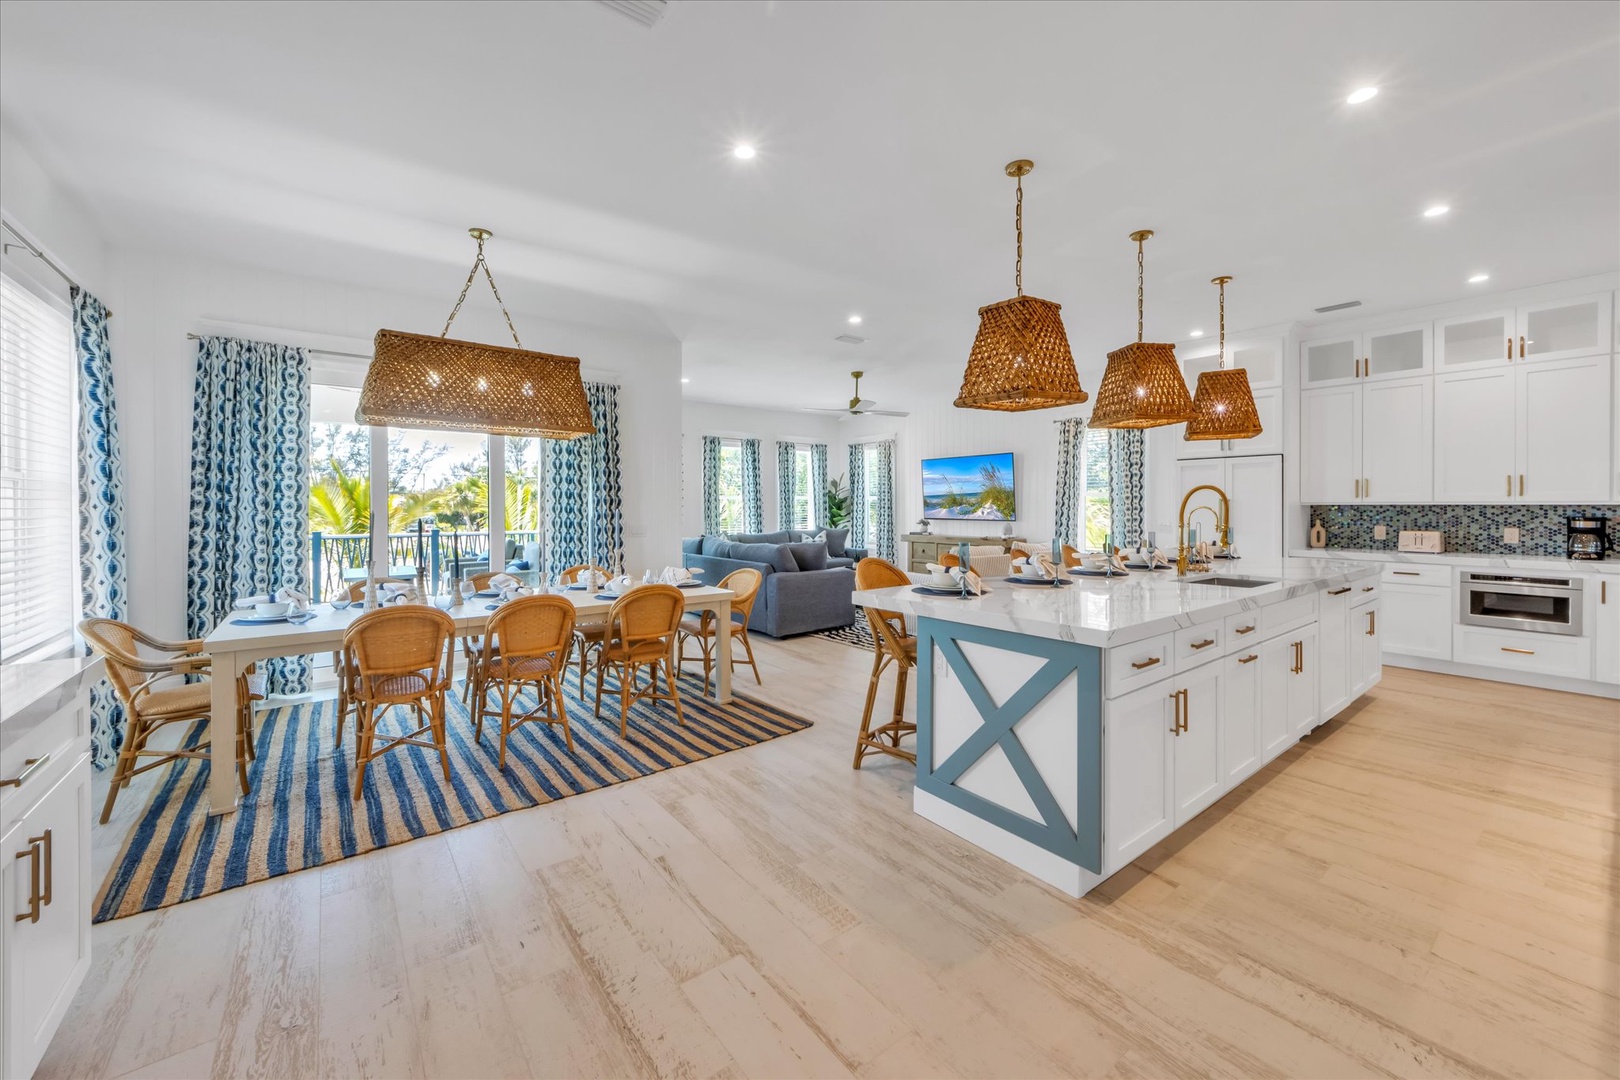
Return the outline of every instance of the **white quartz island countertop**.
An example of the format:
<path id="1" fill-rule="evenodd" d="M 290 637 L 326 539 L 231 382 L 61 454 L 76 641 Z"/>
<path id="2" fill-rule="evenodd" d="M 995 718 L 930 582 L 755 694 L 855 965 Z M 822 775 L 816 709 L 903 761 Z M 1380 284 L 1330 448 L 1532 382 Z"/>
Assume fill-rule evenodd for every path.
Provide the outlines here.
<path id="1" fill-rule="evenodd" d="M 1020 585 L 997 578 L 988 580 L 988 594 L 970 599 L 922 594 L 910 586 L 878 590 L 856 590 L 852 599 L 858 605 L 1104 648 L 1127 644 L 1159 634 L 1380 575 L 1378 563 L 1314 559 L 1286 561 L 1284 565 L 1258 566 L 1242 560 L 1235 569 L 1218 562 L 1216 571 L 1178 578 L 1173 569 L 1152 572 L 1138 571 L 1113 579 L 1069 575 L 1067 587 Z M 1251 588 L 1204 584 L 1218 576 L 1263 579 L 1270 583 Z"/>

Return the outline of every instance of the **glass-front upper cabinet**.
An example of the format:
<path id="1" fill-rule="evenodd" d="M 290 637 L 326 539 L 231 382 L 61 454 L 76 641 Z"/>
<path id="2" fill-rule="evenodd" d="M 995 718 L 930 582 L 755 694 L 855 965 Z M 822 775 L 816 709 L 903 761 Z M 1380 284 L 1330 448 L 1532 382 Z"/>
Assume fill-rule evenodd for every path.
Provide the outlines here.
<path id="1" fill-rule="evenodd" d="M 1531 360 L 1550 360 L 1572 358 L 1609 352 L 1612 344 L 1612 301 L 1608 294 L 1520 307 L 1517 312 L 1516 358 Z"/>
<path id="2" fill-rule="evenodd" d="M 1425 324 L 1370 332 L 1364 335 L 1362 378 L 1407 376 L 1424 373 L 1431 370 L 1431 325 Z"/>
<path id="3" fill-rule="evenodd" d="M 1226 350 L 1228 368 L 1244 368 L 1248 373 L 1251 387 L 1281 385 L 1282 369 L 1283 338 L 1233 338 L 1228 340 Z M 1191 390 L 1199 374 L 1219 369 L 1219 349 L 1211 350 L 1200 341 L 1195 355 L 1185 356 L 1182 361 L 1184 375 Z"/>
<path id="4" fill-rule="evenodd" d="M 1486 366 L 1512 361 L 1516 344 L 1514 340 L 1515 314 L 1513 310 L 1503 310 L 1438 320 L 1435 327 L 1435 364 L 1438 369 Z"/>
<path id="5" fill-rule="evenodd" d="M 1354 334 L 1336 337 L 1327 337 L 1301 342 L 1301 383 L 1307 386 L 1351 381 L 1361 376 L 1361 336 Z"/>

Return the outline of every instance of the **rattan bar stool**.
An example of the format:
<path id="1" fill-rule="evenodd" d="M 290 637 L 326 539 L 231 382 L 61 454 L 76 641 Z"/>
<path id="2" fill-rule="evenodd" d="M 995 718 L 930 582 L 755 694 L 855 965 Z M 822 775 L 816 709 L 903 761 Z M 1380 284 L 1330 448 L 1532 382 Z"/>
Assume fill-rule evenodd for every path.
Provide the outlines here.
<path id="1" fill-rule="evenodd" d="M 673 702 L 680 726 L 685 724 L 672 657 L 685 601 L 680 589 L 670 585 L 652 584 L 636 587 L 615 601 L 609 612 L 604 641 L 598 650 L 593 666 L 596 673 L 595 713 L 599 718 L 605 670 L 611 667 L 618 671 L 622 737 L 627 737 L 628 713 L 631 705 L 638 700 L 667 700 Z M 644 668 L 648 673 L 648 683 L 644 688 L 637 685 L 636 678 Z M 658 692 L 658 678 L 661 670 L 667 682 L 667 693 Z"/>
<path id="2" fill-rule="evenodd" d="M 905 721 L 904 714 L 908 674 L 917 664 L 917 638 L 908 633 L 905 616 L 901 613 L 884 611 L 866 607 L 864 611 L 874 640 L 874 660 L 852 767 L 859 770 L 865 756 L 874 751 L 901 758 L 915 764 L 916 753 L 901 746 L 902 738 L 916 734 L 916 724 Z M 860 561 L 855 568 L 857 589 L 874 590 L 909 585 L 910 578 L 897 567 L 881 559 L 869 558 Z M 882 673 L 891 666 L 896 668 L 896 682 L 891 720 L 874 728 L 872 724 L 874 706 Z"/>
<path id="3" fill-rule="evenodd" d="M 565 598 L 551 594 L 520 597 L 504 605 L 489 620 L 481 648 L 470 671 L 475 721 L 475 741 L 481 740 L 482 725 L 486 717 L 499 719 L 499 767 L 505 769 L 508 735 L 524 723 L 537 722 L 561 726 L 569 752 L 574 750 L 561 682 L 567 655 L 572 645 L 575 616 L 573 605 Z M 514 717 L 514 705 L 525 688 L 532 688 L 537 698 L 537 707 Z M 493 690 L 499 694 L 499 709 L 489 709 L 488 693 Z"/>
<path id="4" fill-rule="evenodd" d="M 763 685 L 748 635 L 748 623 L 763 580 L 763 573 L 751 568 L 735 570 L 721 581 L 719 587 L 733 591 L 731 633 L 733 640 L 732 669 L 741 663 L 751 667 L 756 677 L 756 684 Z M 679 637 L 680 649 L 676 664 L 681 668 L 687 660 L 703 662 L 705 693 L 708 689 L 715 660 L 714 650 L 720 628 L 716 612 L 706 610 L 699 613 L 687 613 L 681 621 Z M 696 641 L 700 649 L 699 655 L 689 655 L 686 651 L 687 641 Z M 740 642 L 747 658 L 739 661 L 734 648 Z"/>
<path id="5" fill-rule="evenodd" d="M 583 699 L 585 692 L 585 683 L 590 653 L 598 651 L 605 637 L 607 622 L 599 617 L 593 617 L 591 622 L 577 623 L 574 632 L 574 658 L 578 670 L 579 696 Z M 609 573 L 601 567 L 593 564 L 579 564 L 567 568 L 558 575 L 558 584 L 565 586 L 577 584 L 584 573 L 591 572 L 607 577 Z"/>
<path id="6" fill-rule="evenodd" d="M 438 750 L 446 783 L 450 781 L 445 712 L 447 695 L 453 676 L 455 620 L 442 611 L 424 605 L 410 604 L 365 613 L 350 625 L 343 639 L 344 651 L 354 669 L 353 698 L 356 709 L 356 772 L 353 798 L 357 801 L 362 797 L 367 764 L 388 751 L 407 744 Z M 412 707 L 420 726 L 402 735 L 378 735 L 377 724 L 397 706 Z"/>

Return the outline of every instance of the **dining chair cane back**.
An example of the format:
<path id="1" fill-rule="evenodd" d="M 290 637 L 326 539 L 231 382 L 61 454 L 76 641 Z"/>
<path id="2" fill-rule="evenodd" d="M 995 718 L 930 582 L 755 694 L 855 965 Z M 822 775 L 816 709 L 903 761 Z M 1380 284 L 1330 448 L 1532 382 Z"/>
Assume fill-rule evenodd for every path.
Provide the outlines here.
<path id="1" fill-rule="evenodd" d="M 585 682 L 591 654 L 599 649 L 606 635 L 607 622 L 605 618 L 593 617 L 590 621 L 576 624 L 574 635 L 573 657 L 578 671 L 579 694 L 582 699 L 585 692 Z M 559 585 L 567 586 L 578 584 L 582 575 L 589 571 L 607 577 L 607 570 L 593 564 L 578 564 L 564 569 L 558 576 Z"/>
<path id="2" fill-rule="evenodd" d="M 356 772 L 353 799 L 360 800 L 368 764 L 388 751 L 408 744 L 438 750 L 445 781 L 451 781 L 446 729 L 446 696 L 453 678 L 454 619 L 436 608 L 413 604 L 364 613 L 349 626 L 343 641 L 345 654 L 351 658 L 354 671 L 352 690 L 356 712 Z M 404 734 L 378 736 L 378 722 L 401 706 L 412 708 L 419 727 Z"/>
<path id="3" fill-rule="evenodd" d="M 740 663 L 752 667 L 758 686 L 763 684 L 752 649 L 747 627 L 763 581 L 763 572 L 752 568 L 743 568 L 730 573 L 719 583 L 719 587 L 734 592 L 730 630 L 733 640 L 732 669 Z M 697 613 L 687 613 L 681 621 L 679 638 L 680 646 L 677 663 L 680 668 L 689 660 L 702 662 L 704 671 L 704 686 L 707 693 L 715 660 L 715 647 L 720 629 L 718 615 L 710 609 Z M 700 652 L 691 656 L 685 651 L 688 641 L 697 642 Z M 739 641 L 747 658 L 739 661 L 735 649 Z"/>
<path id="4" fill-rule="evenodd" d="M 614 668 L 618 674 L 622 737 L 628 737 L 628 711 L 634 702 L 642 700 L 667 700 L 673 703 L 680 726 L 686 726 L 672 658 L 685 601 L 680 589 L 671 585 L 651 584 L 638 586 L 615 601 L 609 612 L 605 637 L 593 664 L 596 674 L 595 713 L 599 716 L 606 669 Z M 637 685 L 637 676 L 646 669 L 649 681 L 645 687 Z M 657 689 L 660 671 L 666 677 L 667 693 Z"/>
<path id="5" fill-rule="evenodd" d="M 574 749 L 561 683 L 564 664 L 572 644 L 575 613 L 573 606 L 564 596 L 534 595 L 510 600 L 492 616 L 486 628 L 482 647 L 469 674 L 475 720 L 475 741 L 481 740 L 482 725 L 486 717 L 499 721 L 499 767 L 505 769 L 509 734 L 525 723 L 538 722 L 562 727 L 569 753 Z M 525 689 L 532 689 L 537 699 L 535 707 L 514 717 L 516 702 Z M 500 696 L 498 708 L 490 710 L 488 696 L 492 690 Z"/>
<path id="6" fill-rule="evenodd" d="M 874 643 L 874 658 L 852 767 L 859 770 L 866 754 L 880 752 L 915 763 L 915 752 L 902 747 L 902 739 L 915 734 L 916 724 L 905 720 L 906 688 L 910 671 L 917 664 L 917 638 L 909 633 L 905 616 L 901 613 L 881 610 L 866 606 L 864 610 Z M 856 587 L 861 590 L 873 590 L 910 585 L 910 578 L 896 566 L 878 558 L 866 558 L 856 565 Z M 872 715 L 882 674 L 891 666 L 897 671 L 891 720 L 874 727 Z"/>

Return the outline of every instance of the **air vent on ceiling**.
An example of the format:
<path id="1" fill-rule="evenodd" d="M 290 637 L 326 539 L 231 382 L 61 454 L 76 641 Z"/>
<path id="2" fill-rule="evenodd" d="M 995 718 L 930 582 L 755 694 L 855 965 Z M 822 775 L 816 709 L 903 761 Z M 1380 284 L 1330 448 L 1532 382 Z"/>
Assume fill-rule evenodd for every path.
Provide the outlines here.
<path id="1" fill-rule="evenodd" d="M 1361 306 L 1361 301 L 1356 300 L 1320 307 L 1313 309 L 1318 313 L 1327 313 Z"/>
<path id="2" fill-rule="evenodd" d="M 603 6 L 627 17 L 647 28 L 651 28 L 661 20 L 667 10 L 667 0 L 596 0 Z"/>
<path id="3" fill-rule="evenodd" d="M 834 340 L 843 343 L 851 345 L 858 345 L 864 343 L 866 339 L 858 336 L 847 334 L 837 335 Z"/>

